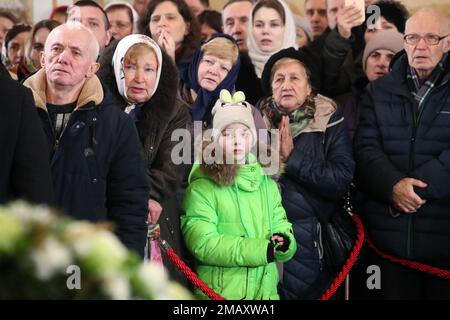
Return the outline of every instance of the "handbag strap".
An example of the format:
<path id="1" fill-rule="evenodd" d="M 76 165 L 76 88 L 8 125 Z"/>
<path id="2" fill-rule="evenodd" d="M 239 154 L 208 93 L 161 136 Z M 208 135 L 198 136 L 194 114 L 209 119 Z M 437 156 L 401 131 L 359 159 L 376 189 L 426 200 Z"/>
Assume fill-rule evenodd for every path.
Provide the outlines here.
<path id="1" fill-rule="evenodd" d="M 292 181 L 298 193 L 302 194 L 302 195 L 311 208 L 321 224 L 323 224 L 327 223 L 327 219 L 325 219 L 324 215 L 318 208 L 314 203 L 309 192 L 307 191 L 301 186 L 299 184 Z"/>

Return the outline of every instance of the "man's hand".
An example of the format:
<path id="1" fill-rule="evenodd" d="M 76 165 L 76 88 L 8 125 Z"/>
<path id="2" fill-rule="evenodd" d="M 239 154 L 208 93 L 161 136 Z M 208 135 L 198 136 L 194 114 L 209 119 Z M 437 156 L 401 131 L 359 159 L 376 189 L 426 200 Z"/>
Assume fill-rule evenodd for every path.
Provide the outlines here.
<path id="1" fill-rule="evenodd" d="M 404 178 L 394 185 L 393 190 L 393 196 L 394 206 L 398 209 L 406 213 L 412 213 L 416 211 L 427 201 L 420 198 L 414 191 L 414 187 L 425 188 L 427 187 L 427 184 L 419 180 L 411 178 Z"/>
<path id="2" fill-rule="evenodd" d="M 148 218 L 147 222 L 150 224 L 156 224 L 158 221 L 162 211 L 162 207 L 161 206 L 157 201 L 150 199 L 149 198 L 148 205 L 148 209 L 149 213 L 148 214 Z"/>
<path id="3" fill-rule="evenodd" d="M 285 116 L 282 116 L 282 119 L 279 126 L 279 141 L 280 149 L 281 161 L 286 162 L 292 152 L 294 148 L 293 140 L 292 136 L 291 127 L 289 121 L 289 117 Z"/>
<path id="4" fill-rule="evenodd" d="M 337 30 L 340 35 L 344 38 L 349 39 L 351 36 L 351 29 L 361 24 L 362 14 L 360 10 L 356 7 L 352 5 L 341 8 L 337 14 Z"/>

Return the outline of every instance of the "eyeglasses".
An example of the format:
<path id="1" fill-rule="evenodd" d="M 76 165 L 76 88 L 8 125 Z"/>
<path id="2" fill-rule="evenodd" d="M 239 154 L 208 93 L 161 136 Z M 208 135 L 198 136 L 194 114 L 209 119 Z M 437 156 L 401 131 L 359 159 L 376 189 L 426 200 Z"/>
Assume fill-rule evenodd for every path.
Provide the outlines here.
<path id="1" fill-rule="evenodd" d="M 423 36 L 421 36 L 417 34 L 408 34 L 404 36 L 404 40 L 406 44 L 412 45 L 416 45 L 421 39 L 425 39 L 424 40 L 427 45 L 437 45 L 441 40 L 445 38 L 450 35 L 441 36 L 434 34 L 429 33 Z"/>

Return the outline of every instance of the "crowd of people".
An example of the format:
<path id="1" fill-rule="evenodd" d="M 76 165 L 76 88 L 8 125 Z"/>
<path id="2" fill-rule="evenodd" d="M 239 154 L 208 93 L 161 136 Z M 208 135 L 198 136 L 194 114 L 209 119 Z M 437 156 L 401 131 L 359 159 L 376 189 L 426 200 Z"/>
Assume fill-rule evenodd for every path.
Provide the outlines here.
<path id="1" fill-rule="evenodd" d="M 362 219 L 368 235 L 381 250 L 402 258 L 450 270 L 450 26 L 448 17 L 431 8 L 423 8 L 412 14 L 396 0 L 365 1 L 366 7 L 377 6 L 375 17 L 344 0 L 304 0 L 304 17 L 295 15 L 283 0 L 229 0 L 219 13 L 211 8 L 208 0 L 137 0 L 132 3 L 116 1 L 103 7 L 93 0 L 81 0 L 68 7 L 56 7 L 47 19 L 27 26 L 9 11 L 0 11 L 0 43 L 3 52 L 0 67 L 0 204 L 19 198 L 35 203 L 50 205 L 75 218 L 95 222 L 112 221 L 116 233 L 125 246 L 147 260 L 147 224 L 160 224 L 161 235 L 213 290 L 227 299 L 318 299 L 337 275 L 325 267 L 318 210 L 329 219 L 343 211 L 343 197 L 350 195 L 354 210 Z M 389 262 L 365 247 L 352 274 L 351 299 L 450 299 L 450 281 Z M 379 265 L 381 272 L 381 289 L 374 292 L 366 287 L 366 266 Z M 182 275 L 164 258 L 163 262 L 171 277 L 188 286 Z"/>

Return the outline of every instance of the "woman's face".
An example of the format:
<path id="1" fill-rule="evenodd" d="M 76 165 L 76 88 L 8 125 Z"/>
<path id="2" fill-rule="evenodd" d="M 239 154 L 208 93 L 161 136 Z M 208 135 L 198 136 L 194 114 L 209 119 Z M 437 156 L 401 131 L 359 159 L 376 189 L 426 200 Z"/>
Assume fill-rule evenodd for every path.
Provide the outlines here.
<path id="1" fill-rule="evenodd" d="M 296 27 L 296 41 L 298 45 L 299 48 L 306 46 L 309 42 L 309 40 L 305 32 L 302 28 L 298 27 Z"/>
<path id="2" fill-rule="evenodd" d="M 198 81 L 200 86 L 204 89 L 211 92 L 215 90 L 219 84 L 223 81 L 230 71 L 232 67 L 232 62 L 226 59 L 222 59 L 208 54 L 204 54 L 200 62 L 198 70 Z"/>
<path id="3" fill-rule="evenodd" d="M 234 123 L 229 125 L 223 130 L 218 139 L 218 143 L 225 157 L 225 164 L 231 164 L 235 163 L 240 164 L 244 164 L 246 160 L 246 157 L 250 151 L 253 141 L 253 137 L 251 132 L 248 127 L 240 123 Z"/>
<path id="4" fill-rule="evenodd" d="M 283 23 L 282 19 L 278 12 L 274 9 L 265 7 L 262 7 L 255 12 L 253 24 L 253 36 L 257 45 L 262 52 L 276 52 L 280 50 L 283 42 L 284 33 L 285 27 Z"/>
<path id="5" fill-rule="evenodd" d="M 305 101 L 307 96 L 311 93 L 311 87 L 309 83 L 305 69 L 299 62 L 292 61 L 292 62 L 282 64 L 278 66 L 273 76 L 272 85 L 273 98 L 277 104 L 284 112 L 289 113 L 302 106 Z"/>
<path id="6" fill-rule="evenodd" d="M 22 32 L 18 34 L 8 43 L 7 54 L 8 58 L 10 62 L 10 69 L 13 73 L 17 73 L 17 69 L 24 56 L 24 51 L 25 43 L 27 39 L 29 36 L 30 32 Z"/>
<path id="7" fill-rule="evenodd" d="M 384 49 L 377 49 L 371 53 L 368 57 L 366 61 L 366 68 L 365 73 L 367 77 L 370 82 L 375 80 L 387 74 L 389 70 L 389 66 L 390 62 L 394 55 L 394 52 Z"/>
<path id="8" fill-rule="evenodd" d="M 133 23 L 130 19 L 130 17 L 127 9 L 121 8 L 117 9 L 108 10 L 107 15 L 111 26 L 110 30 L 114 39 L 121 39 L 124 37 L 133 33 Z"/>
<path id="9" fill-rule="evenodd" d="M 132 59 L 125 57 L 123 65 L 125 80 L 125 88 L 128 99 L 132 102 L 137 103 L 143 103 L 150 100 L 155 84 L 157 75 L 158 65 L 157 59 L 155 53 L 152 51 L 146 51 L 146 52 L 137 56 L 136 58 Z"/>
<path id="10" fill-rule="evenodd" d="M 201 39 L 202 41 L 206 41 L 210 39 L 213 35 L 217 34 L 218 32 L 207 24 L 205 23 L 201 25 Z"/>
<path id="11" fill-rule="evenodd" d="M 180 47 L 185 37 L 189 32 L 189 25 L 184 20 L 182 16 L 179 12 L 177 6 L 173 2 L 167 1 L 158 5 L 155 10 L 151 16 L 149 24 L 149 28 L 153 39 L 157 41 L 162 31 L 165 30 L 173 39 L 177 48 Z"/>
<path id="12" fill-rule="evenodd" d="M 37 69 L 41 69 L 41 53 L 44 49 L 45 42 L 50 32 L 50 30 L 45 27 L 44 27 L 42 28 L 41 28 L 36 32 L 32 41 L 30 54 L 30 58 L 33 64 Z"/>

